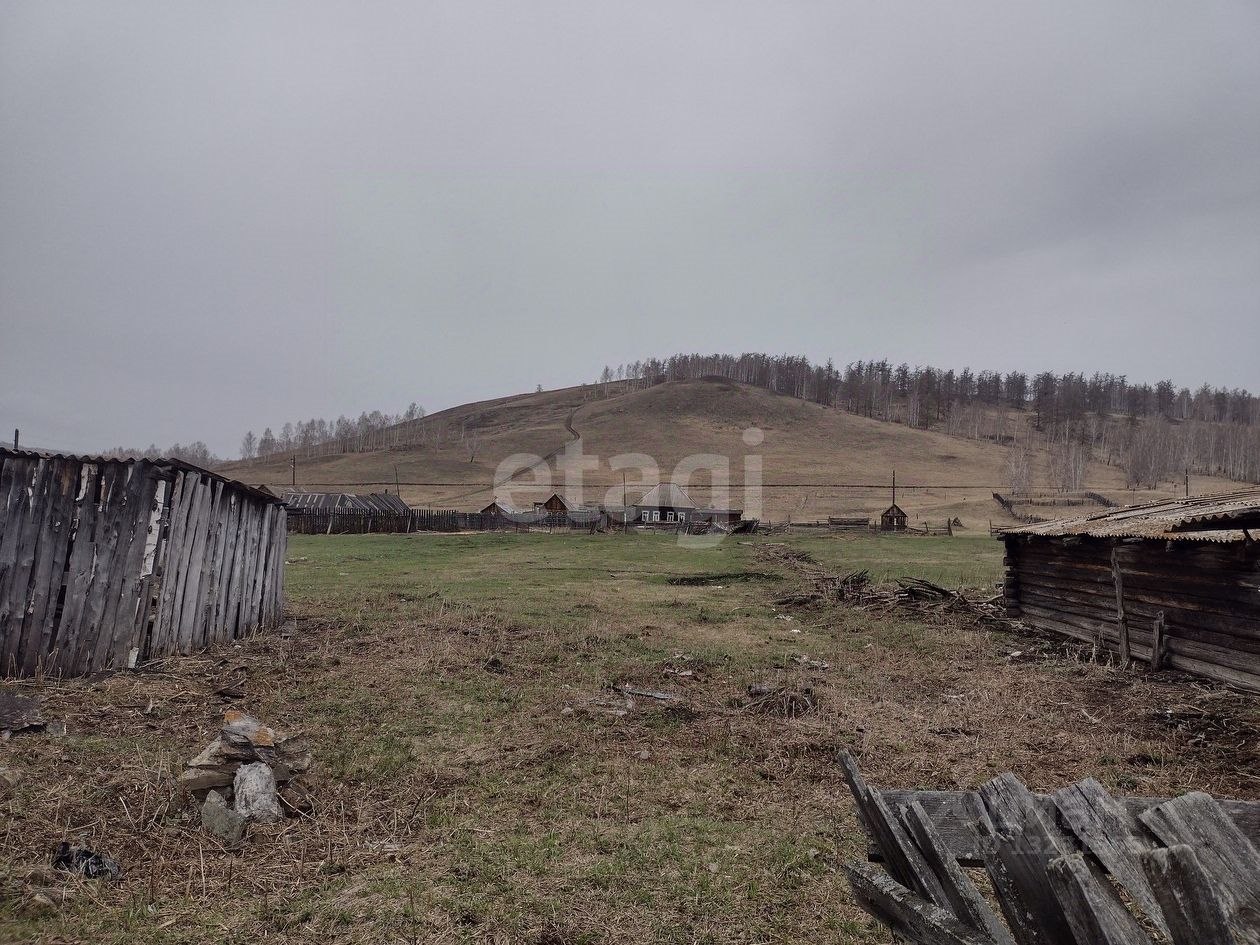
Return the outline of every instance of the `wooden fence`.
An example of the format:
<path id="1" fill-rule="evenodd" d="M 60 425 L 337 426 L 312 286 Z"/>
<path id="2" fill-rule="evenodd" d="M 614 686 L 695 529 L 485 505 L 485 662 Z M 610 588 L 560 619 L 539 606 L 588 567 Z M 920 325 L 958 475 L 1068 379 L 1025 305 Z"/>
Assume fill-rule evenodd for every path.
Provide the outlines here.
<path id="1" fill-rule="evenodd" d="M 291 511 L 288 517 L 288 532 L 296 534 L 332 534 L 407 533 L 419 531 L 451 532 L 483 529 L 481 513 L 467 513 L 448 510 L 413 510 L 408 513 L 370 512 L 356 509 L 317 508 Z"/>
<path id="2" fill-rule="evenodd" d="M 286 537 L 284 509 L 273 497 L 187 464 L 170 461 L 127 461 L 0 450 L 0 675 L 80 674 L 135 665 L 138 661 L 198 650 L 280 622 L 283 606 L 283 576 Z"/>

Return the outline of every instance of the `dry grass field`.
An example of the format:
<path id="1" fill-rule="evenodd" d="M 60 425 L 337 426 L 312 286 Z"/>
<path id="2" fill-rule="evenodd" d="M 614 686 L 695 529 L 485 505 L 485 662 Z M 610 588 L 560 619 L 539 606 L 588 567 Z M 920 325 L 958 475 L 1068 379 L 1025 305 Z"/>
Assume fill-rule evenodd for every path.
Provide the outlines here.
<path id="1" fill-rule="evenodd" d="M 882 786 L 966 788 L 1008 769 L 1041 790 L 1094 774 L 1115 792 L 1159 795 L 1194 789 L 1256 799 L 1256 700 L 1173 675 L 1154 678 L 1081 661 L 1075 650 L 944 614 L 861 609 L 845 603 L 792 609 L 774 603 L 801 582 L 800 572 L 762 538 L 691 550 L 664 536 L 478 535 L 295 537 L 290 547 L 291 630 L 101 679 L 6 684 L 43 700 L 46 717 L 67 723 L 65 736 L 25 732 L 0 743 L 0 767 L 21 777 L 0 799 L 0 942 L 449 942 L 881 943 L 889 939 L 852 903 L 838 867 L 865 847 L 834 757 L 854 751 L 871 783 Z M 226 852 L 203 829 L 174 779 L 234 706 L 308 737 L 317 762 L 297 783 L 299 812 L 278 826 L 254 830 L 242 852 Z M 789 538 L 790 547 L 839 572 L 868 567 L 879 581 L 908 573 L 987 594 L 999 573 L 1000 547 L 987 539 Z M 112 885 L 68 879 L 46 867 L 57 842 L 76 838 L 121 860 L 125 875 Z M 624 686 L 669 693 L 670 700 L 624 694 Z M 774 695 L 750 698 L 750 685 Z"/>
<path id="2" fill-rule="evenodd" d="M 843 514 L 878 515 L 889 503 L 893 469 L 902 485 L 897 498 L 915 526 L 957 517 L 973 531 L 1012 522 L 990 496 L 1006 489 L 1008 447 L 868 419 L 727 380 L 673 381 L 637 391 L 610 384 L 608 397 L 593 385 L 524 395 L 452 408 L 419 421 L 430 438 L 430 446 L 323 457 L 300 463 L 298 483 L 347 491 L 379 491 L 395 481 L 472 483 L 468 486 L 402 486 L 401 493 L 410 504 L 476 510 L 491 502 L 490 486 L 498 463 L 512 454 L 529 453 L 549 457 L 571 440 L 570 425 L 580 436 L 584 454 L 597 457 L 600 465 L 586 474 L 586 501 L 621 502 L 621 477 L 608 466 L 611 456 L 639 452 L 655 459 L 665 480 L 685 456 L 706 453 L 730 458 L 732 482 L 742 484 L 744 457 L 757 452 L 763 459 L 764 519 L 810 521 Z M 1178 493 L 1179 482 L 1155 493 L 1125 491 L 1122 470 L 1096 463 L 1090 466 L 1086 484 L 1124 504 Z M 230 466 L 229 475 L 281 489 L 291 481 L 287 458 Z M 1195 476 L 1190 487 L 1196 492 L 1224 491 L 1232 485 L 1226 480 Z M 649 473 L 635 489 L 636 472 L 629 471 L 630 502 L 659 480 Z M 518 505 L 546 497 L 549 490 L 522 488 L 513 494 Z M 764 442 L 753 450 L 741 436 L 749 426 L 764 430 Z M 1042 450 L 1033 461 L 1040 484 L 1048 482 L 1048 458 Z M 879 484 L 875 488 L 859 490 L 808 486 L 801 483 Z M 698 502 L 712 501 L 702 473 L 692 494 Z M 562 465 L 552 461 L 553 487 L 562 486 Z M 375 487 L 344 485 L 363 482 L 382 483 Z M 743 505 L 738 489 L 730 501 Z"/>

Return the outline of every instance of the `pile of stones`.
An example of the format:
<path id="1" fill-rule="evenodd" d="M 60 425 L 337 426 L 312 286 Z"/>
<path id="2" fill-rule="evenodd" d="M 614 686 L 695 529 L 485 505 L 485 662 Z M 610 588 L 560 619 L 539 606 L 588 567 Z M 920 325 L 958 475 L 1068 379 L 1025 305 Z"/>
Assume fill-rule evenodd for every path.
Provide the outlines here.
<path id="1" fill-rule="evenodd" d="M 251 823 L 272 823 L 285 819 L 285 810 L 278 787 L 310 768 L 312 756 L 301 736 L 284 734 L 264 724 L 252 716 L 236 710 L 227 710 L 220 734 L 199 754 L 188 762 L 180 778 L 180 785 L 199 800 L 202 825 L 231 849 L 239 847 L 243 842 Z"/>

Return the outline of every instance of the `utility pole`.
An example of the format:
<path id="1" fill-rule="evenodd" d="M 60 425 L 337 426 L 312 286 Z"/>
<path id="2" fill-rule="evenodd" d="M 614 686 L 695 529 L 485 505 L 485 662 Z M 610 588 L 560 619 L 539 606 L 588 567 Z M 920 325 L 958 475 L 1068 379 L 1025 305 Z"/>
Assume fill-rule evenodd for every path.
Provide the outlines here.
<path id="1" fill-rule="evenodd" d="M 623 535 L 628 535 L 629 515 L 626 503 L 627 498 L 626 487 L 626 475 L 623 471 Z"/>
<path id="2" fill-rule="evenodd" d="M 893 469 L 892 474 L 892 505 L 896 505 L 896 476 L 895 469 Z"/>
<path id="3" fill-rule="evenodd" d="M 1185 473 L 1185 497 L 1188 498 L 1190 493 L 1189 486 L 1189 471 L 1187 466 Z"/>
<path id="4" fill-rule="evenodd" d="M 13 443 L 13 448 L 15 451 L 19 449 L 19 438 L 20 432 L 18 428 L 15 428 L 14 432 Z"/>
<path id="5" fill-rule="evenodd" d="M 296 462 L 297 458 L 295 453 L 290 460 L 291 472 L 291 483 L 294 488 L 296 488 Z"/>

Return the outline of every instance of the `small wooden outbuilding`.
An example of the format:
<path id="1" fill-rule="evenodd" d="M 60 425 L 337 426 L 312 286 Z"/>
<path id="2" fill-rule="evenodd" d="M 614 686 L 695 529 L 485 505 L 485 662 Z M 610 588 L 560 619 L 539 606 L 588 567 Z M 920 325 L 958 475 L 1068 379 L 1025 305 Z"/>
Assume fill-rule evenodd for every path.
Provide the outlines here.
<path id="1" fill-rule="evenodd" d="M 480 510 L 481 526 L 487 530 L 502 529 L 511 529 L 544 523 L 548 514 L 539 505 L 533 510 L 524 510 L 516 508 L 505 500 L 496 499 Z"/>
<path id="2" fill-rule="evenodd" d="M 503 500 L 496 499 L 478 511 L 480 515 L 488 518 L 505 517 L 511 514 L 515 514 L 519 511 Z"/>
<path id="3" fill-rule="evenodd" d="M 1257 691 L 1260 686 L 1260 488 L 1233 493 L 1177 499 L 1104 511 L 1078 518 L 1026 525 L 1004 530 L 1006 613 L 1031 625 L 1080 639 L 1157 666 L 1166 664 Z"/>
<path id="4" fill-rule="evenodd" d="M 598 509 L 590 509 L 573 500 L 558 493 L 553 493 L 544 501 L 535 502 L 533 506 L 534 512 L 541 516 L 541 523 L 552 526 L 563 526 L 578 523 L 585 525 L 591 520 L 592 514 L 598 515 Z"/>
<path id="5" fill-rule="evenodd" d="M 727 527 L 734 526 L 742 520 L 742 509 L 705 508 L 694 509 L 690 519 L 694 523 L 711 523 Z"/>
<path id="6" fill-rule="evenodd" d="M 907 514 L 894 502 L 888 509 L 881 513 L 880 522 L 880 532 L 894 532 L 905 531 L 907 527 Z"/>
<path id="7" fill-rule="evenodd" d="M 580 507 L 571 502 L 558 493 L 554 493 L 544 501 L 535 503 L 533 507 L 537 510 L 541 509 L 549 514 L 553 514 L 562 515 L 574 508 Z"/>

